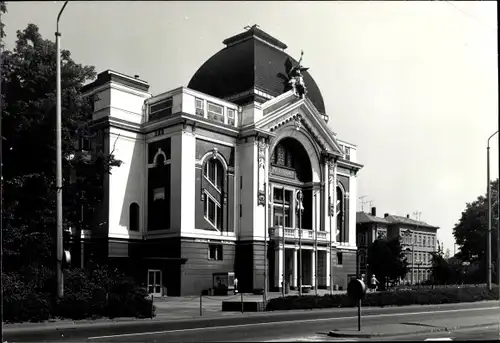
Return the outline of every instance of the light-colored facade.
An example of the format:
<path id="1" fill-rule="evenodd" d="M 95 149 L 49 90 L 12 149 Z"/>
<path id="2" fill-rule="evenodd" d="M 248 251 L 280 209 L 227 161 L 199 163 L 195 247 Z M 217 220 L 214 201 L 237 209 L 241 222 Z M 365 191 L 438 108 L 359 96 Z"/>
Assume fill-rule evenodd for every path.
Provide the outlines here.
<path id="1" fill-rule="evenodd" d="M 93 84 L 85 86 L 84 93 L 95 100 L 91 123 L 105 151 L 124 163 L 105 177 L 104 205 L 99 214 L 106 224 L 86 234 L 94 253 L 134 269 L 139 279 L 143 278 L 151 292 L 160 295 L 196 294 L 214 286 L 213 274 L 235 273 L 241 288 L 248 291 L 264 287 L 266 258 L 269 289 L 281 288 L 283 280 L 293 286 L 298 286 L 302 275 L 302 284 L 314 287 L 329 287 L 331 283 L 345 288 L 349 275 L 355 274 L 356 243 L 356 174 L 362 167 L 356 160 L 356 146 L 338 139 L 327 125 L 328 116 L 317 109 L 322 106 L 321 94 L 311 88 L 311 94 L 299 94 L 297 90 L 284 88 L 282 92 L 269 92 L 264 84 L 255 85 L 247 91 L 223 97 L 213 95 L 220 86 L 211 84 L 203 93 L 192 79 L 190 88 L 182 87 L 154 96 L 148 93 L 148 84 L 141 80 L 111 71 L 104 71 Z M 276 56 L 286 56 L 280 42 L 253 27 L 249 31 L 228 39 L 227 48 L 241 49 L 247 43 Z M 209 76 L 203 80 L 199 70 L 195 76 L 198 84 L 214 82 Z M 297 211 L 299 194 L 303 194 L 302 211 Z M 308 75 L 304 81 L 308 87 L 313 82 Z M 300 256 L 302 251 L 302 273 L 298 271 Z M 221 69 L 230 68 L 230 62 Z"/>
<path id="2" fill-rule="evenodd" d="M 391 215 L 387 213 L 381 218 L 376 216 L 376 208 L 372 208 L 371 213 L 357 212 L 358 261 L 358 267 L 361 274 L 366 273 L 367 269 L 366 254 L 369 245 L 377 239 L 386 237 L 390 239 L 397 237 L 401 237 L 401 244 L 406 256 L 409 271 L 405 278 L 401 281 L 405 283 L 414 284 L 421 283 L 430 280 L 431 276 L 432 260 L 432 253 L 437 252 L 437 231 L 439 228 L 428 224 L 424 222 L 411 219 L 408 214 L 406 217 Z"/>

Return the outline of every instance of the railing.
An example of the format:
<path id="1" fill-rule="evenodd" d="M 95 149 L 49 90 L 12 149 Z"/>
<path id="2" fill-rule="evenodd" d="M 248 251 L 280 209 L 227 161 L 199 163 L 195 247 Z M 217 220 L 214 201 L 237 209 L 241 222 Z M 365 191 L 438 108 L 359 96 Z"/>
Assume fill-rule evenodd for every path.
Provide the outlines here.
<path id="1" fill-rule="evenodd" d="M 270 238 L 283 238 L 283 233 L 285 238 L 299 239 L 299 235 L 301 234 L 302 239 L 309 240 L 315 240 L 315 231 L 312 230 L 288 228 L 284 227 L 284 233 L 282 227 L 276 226 L 278 227 L 273 227 L 269 229 L 269 234 Z M 325 241 L 329 240 L 329 233 L 324 231 L 319 231 L 316 232 L 318 241 Z"/>

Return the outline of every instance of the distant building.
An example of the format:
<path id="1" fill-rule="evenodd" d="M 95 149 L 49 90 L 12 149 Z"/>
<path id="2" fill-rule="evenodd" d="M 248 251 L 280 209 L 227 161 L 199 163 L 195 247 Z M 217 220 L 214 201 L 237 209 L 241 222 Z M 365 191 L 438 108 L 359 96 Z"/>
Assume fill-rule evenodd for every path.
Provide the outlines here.
<path id="1" fill-rule="evenodd" d="M 387 214 L 382 218 L 376 216 L 376 208 L 372 208 L 371 213 L 357 212 L 357 221 L 356 230 L 358 249 L 358 271 L 361 275 L 367 272 L 367 250 L 370 244 L 378 238 L 382 238 L 386 237 L 389 239 L 400 236 L 403 249 L 407 256 L 409 272 L 403 282 L 414 284 L 425 281 L 430 279 L 432 263 L 432 253 L 437 252 L 437 233 L 438 227 L 430 225 L 424 222 L 411 219 L 408 214 L 406 217 Z"/>
<path id="2" fill-rule="evenodd" d="M 111 70 L 100 73 L 95 81 L 85 86 L 82 92 L 93 99 L 92 127 L 96 134 L 91 148 L 113 153 L 124 164 L 104 177 L 104 207 L 95 211 L 103 224 L 83 234 L 83 261 L 91 254 L 126 269 L 147 285 L 149 292 L 158 295 L 197 295 L 219 283 L 231 283 L 231 278 L 237 277 L 239 290 L 246 292 L 264 287 L 264 276 L 267 271 L 270 289 L 281 289 L 284 280 L 292 286 L 299 284 L 299 232 L 302 239 L 302 284 L 327 288 L 331 283 L 346 288 L 348 277 L 356 273 L 356 174 L 362 167 L 356 160 L 356 146 L 340 140 L 327 124 L 328 118 L 320 90 L 307 70 L 285 52 L 286 45 L 255 26 L 224 41 L 224 48 L 208 59 L 194 74 L 187 87 L 180 87 L 154 96 L 148 92 L 149 83 Z M 266 237 L 269 248 L 265 252 Z"/>

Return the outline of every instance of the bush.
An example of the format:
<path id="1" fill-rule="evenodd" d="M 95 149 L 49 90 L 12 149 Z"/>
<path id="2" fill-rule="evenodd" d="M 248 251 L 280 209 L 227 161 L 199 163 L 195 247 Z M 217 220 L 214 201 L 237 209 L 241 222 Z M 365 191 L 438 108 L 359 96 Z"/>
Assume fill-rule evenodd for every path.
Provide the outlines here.
<path id="1" fill-rule="evenodd" d="M 3 273 L 2 277 L 3 289 L 3 317 L 6 322 L 40 321 L 46 320 L 50 318 L 51 309 L 52 305 L 50 296 L 33 290 L 29 284 L 25 283 L 19 274 L 11 273 Z"/>
<path id="2" fill-rule="evenodd" d="M 95 266 L 88 269 L 71 268 L 64 271 L 64 295 L 63 299 L 57 299 L 54 291 L 56 290 L 54 276 L 45 270 L 30 269 L 21 273 L 4 273 L 2 277 L 4 286 L 4 320 L 11 322 L 36 321 L 42 321 L 54 317 L 77 319 L 93 318 L 105 316 L 112 317 L 154 317 L 155 311 L 152 300 L 147 298 L 147 292 L 135 284 L 133 280 L 125 277 L 116 270 L 111 270 L 102 266 Z"/>
<path id="3" fill-rule="evenodd" d="M 418 291 L 413 290 L 387 291 L 367 293 L 365 299 L 361 302 L 363 306 L 383 307 L 386 306 L 401 306 L 417 304 L 424 305 L 469 302 L 498 299 L 499 291 L 498 287 L 494 287 L 491 292 L 487 288 L 471 287 L 465 287 L 458 288 L 423 289 Z M 351 299 L 345 294 L 339 295 L 311 296 L 292 296 L 270 299 L 267 304 L 266 311 L 281 310 L 304 309 L 326 308 L 347 307 L 356 306 L 356 302 Z"/>

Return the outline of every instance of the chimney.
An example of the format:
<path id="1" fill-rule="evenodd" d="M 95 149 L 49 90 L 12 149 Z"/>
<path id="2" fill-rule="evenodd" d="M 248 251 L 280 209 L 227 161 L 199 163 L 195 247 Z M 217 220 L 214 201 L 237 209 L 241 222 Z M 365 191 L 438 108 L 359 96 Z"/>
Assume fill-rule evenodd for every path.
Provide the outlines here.
<path id="1" fill-rule="evenodd" d="M 376 216 L 376 207 L 372 207 L 371 210 L 371 214 L 372 216 Z"/>
<path id="2" fill-rule="evenodd" d="M 385 213 L 384 216 L 384 218 L 389 216 L 389 213 Z"/>
<path id="3" fill-rule="evenodd" d="M 410 217 L 408 213 L 406 217 L 409 219 Z"/>

